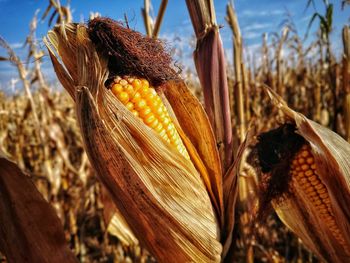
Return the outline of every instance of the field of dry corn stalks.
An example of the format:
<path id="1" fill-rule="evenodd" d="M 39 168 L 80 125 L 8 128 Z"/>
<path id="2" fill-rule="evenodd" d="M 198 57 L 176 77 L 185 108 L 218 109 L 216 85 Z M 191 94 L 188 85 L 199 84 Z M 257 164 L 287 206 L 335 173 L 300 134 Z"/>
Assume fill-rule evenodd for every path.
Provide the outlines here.
<path id="1" fill-rule="evenodd" d="M 36 25 L 41 19 L 52 24 L 69 23 L 72 19 L 70 7 L 61 6 L 54 0 L 50 0 L 48 9 L 42 18 L 35 16 L 30 24 L 30 32 L 26 42 L 29 65 L 18 57 L 4 39 L 0 38 L 0 46 L 8 53 L 8 57 L 1 58 L 1 63 L 12 63 L 18 70 L 17 77 L 23 85 L 23 92 L 16 94 L 6 94 L 0 90 L 0 153 L 13 161 L 28 175 L 42 195 L 54 208 L 63 226 L 65 237 L 71 249 L 80 262 L 156 262 L 147 250 L 137 245 L 125 245 L 107 229 L 106 213 L 103 189 L 89 161 L 83 146 L 83 140 L 77 123 L 76 106 L 66 91 L 52 88 L 41 69 L 42 57 L 47 55 L 47 50 L 35 38 Z M 230 125 L 225 127 L 232 127 L 232 152 L 237 153 L 240 144 L 244 141 L 247 130 L 252 129 L 261 133 L 277 127 L 284 122 L 280 112 L 273 104 L 266 91 L 266 85 L 281 96 L 292 109 L 334 131 L 350 143 L 350 28 L 344 24 L 343 39 L 337 39 L 343 46 L 342 56 L 336 56 L 332 50 L 329 36 L 332 25 L 330 20 L 329 29 L 320 28 L 316 38 L 306 46 L 302 36 L 298 35 L 292 21 L 287 19 L 281 33 L 272 36 L 269 40 L 263 35 L 260 51 L 250 58 L 244 52 L 242 39 L 235 9 L 228 3 L 227 10 L 227 24 L 232 30 L 234 50 L 233 68 L 226 68 L 229 99 L 227 106 L 231 110 Z M 288 229 L 272 211 L 261 220 L 254 220 L 253 216 L 259 192 L 259 178 L 248 156 L 244 156 L 238 175 L 238 196 L 235 208 L 235 220 L 230 258 L 234 262 L 319 262 L 319 258 L 306 247 L 304 242 Z M 145 0 L 145 5 L 142 12 L 147 34 L 156 38 L 160 29 L 167 1 L 163 1 L 158 15 L 153 25 L 148 14 L 149 2 Z M 185 79 L 187 84 L 197 97 L 203 102 L 205 95 L 197 79 Z M 196 20 L 196 15 L 191 4 L 187 2 L 193 24 Z M 201 21 L 194 25 L 197 39 L 201 32 Z M 227 168 L 232 161 L 227 155 L 222 165 Z M 223 135 L 217 142 L 222 145 L 227 138 Z M 201 74 L 208 69 L 198 66 L 197 71 Z M 5 257 L 0 252 L 0 262 L 7 262 Z M 197 54 L 197 64 L 202 54 L 199 50 Z M 193 68 L 193 76 L 197 74 Z M 221 85 L 220 81 L 215 84 Z"/>

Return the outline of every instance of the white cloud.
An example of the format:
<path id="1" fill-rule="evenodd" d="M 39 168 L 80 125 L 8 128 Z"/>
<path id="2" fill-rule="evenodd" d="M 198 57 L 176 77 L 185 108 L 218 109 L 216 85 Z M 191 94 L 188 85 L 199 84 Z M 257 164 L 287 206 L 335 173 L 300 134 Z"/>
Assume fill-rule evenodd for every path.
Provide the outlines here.
<path id="1" fill-rule="evenodd" d="M 252 44 L 247 46 L 246 49 L 252 52 L 258 52 L 261 48 L 261 43 L 255 43 L 257 44 Z"/>
<path id="2" fill-rule="evenodd" d="M 243 31 L 251 31 L 264 29 L 272 26 L 272 24 L 270 23 L 253 23 L 249 25 L 248 25 L 244 27 L 243 26 Z"/>
<path id="3" fill-rule="evenodd" d="M 260 32 L 247 31 L 248 32 L 243 32 L 242 35 L 244 39 L 253 39 L 258 38 L 262 36 L 262 33 Z"/>
<path id="4" fill-rule="evenodd" d="M 248 17 L 257 16 L 266 16 L 277 15 L 281 15 L 285 13 L 285 11 L 278 9 L 274 10 L 264 11 L 260 11 L 246 10 L 242 11 L 241 15 L 244 16 L 250 16 Z"/>
<path id="5" fill-rule="evenodd" d="M 16 49 L 21 48 L 23 47 L 23 43 L 17 42 L 15 43 L 10 43 L 9 45 L 12 49 Z"/>

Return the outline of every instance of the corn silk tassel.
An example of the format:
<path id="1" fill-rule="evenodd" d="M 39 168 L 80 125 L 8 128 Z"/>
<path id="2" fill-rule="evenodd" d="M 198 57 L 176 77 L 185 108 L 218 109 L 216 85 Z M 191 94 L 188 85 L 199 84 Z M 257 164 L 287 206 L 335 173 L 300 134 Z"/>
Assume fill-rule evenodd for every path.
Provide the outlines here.
<path id="1" fill-rule="evenodd" d="M 301 114 L 290 109 L 282 99 L 273 90 L 268 90 L 269 95 L 276 106 L 281 110 L 284 115 L 286 123 L 276 129 L 257 135 L 258 143 L 253 147 L 258 159 L 257 166 L 261 173 L 259 211 L 259 215 L 263 215 L 268 210 L 266 206 L 272 206 L 286 226 L 290 228 L 317 257 L 328 262 L 349 262 L 350 252 L 350 145 L 338 135 L 330 130 L 308 119 Z M 249 136 L 248 140 L 252 140 L 252 136 Z"/>
<path id="2" fill-rule="evenodd" d="M 221 164 L 213 133 L 204 109 L 171 67 L 171 58 L 165 51 L 163 44 L 158 40 L 145 37 L 108 18 L 96 18 L 87 25 L 69 24 L 54 28 L 44 40 L 59 80 L 75 101 L 78 119 L 87 153 L 90 161 L 117 208 L 109 227 L 117 226 L 117 235 L 128 244 L 138 242 L 145 246 L 159 262 L 221 262 L 222 244 L 227 242 L 226 237 L 230 237 L 233 226 L 225 229 L 225 218 L 233 218 L 236 187 L 236 181 L 233 173 L 224 198 L 223 192 Z M 225 215 L 225 210 L 232 216 Z"/>

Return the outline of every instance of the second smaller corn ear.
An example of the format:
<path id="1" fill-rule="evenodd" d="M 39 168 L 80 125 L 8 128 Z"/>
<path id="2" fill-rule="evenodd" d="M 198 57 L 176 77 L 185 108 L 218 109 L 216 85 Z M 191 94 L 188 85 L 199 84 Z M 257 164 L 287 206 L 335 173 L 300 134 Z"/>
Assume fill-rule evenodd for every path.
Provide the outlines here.
<path id="1" fill-rule="evenodd" d="M 328 262 L 348 262 L 350 254 L 350 144 L 334 132 L 308 119 L 301 114 L 291 110 L 281 98 L 271 90 L 267 90 L 274 104 L 283 112 L 287 124 L 283 125 L 279 128 L 259 135 L 257 147 L 259 147 L 259 165 L 262 172 L 269 181 L 264 191 L 269 194 L 268 200 L 271 200 L 273 206 L 279 217 L 294 233 L 298 235 L 306 246 L 321 259 Z"/>

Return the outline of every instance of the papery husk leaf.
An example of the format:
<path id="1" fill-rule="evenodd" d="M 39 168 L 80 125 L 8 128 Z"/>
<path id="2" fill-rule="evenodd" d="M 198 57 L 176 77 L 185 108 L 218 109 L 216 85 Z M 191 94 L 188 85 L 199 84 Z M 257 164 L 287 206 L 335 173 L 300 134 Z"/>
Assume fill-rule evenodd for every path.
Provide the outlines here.
<path id="1" fill-rule="evenodd" d="M 224 212 L 222 172 L 219 153 L 217 149 L 215 137 L 207 116 L 202 106 L 196 97 L 191 92 L 182 81 L 171 81 L 164 85 L 164 93 L 172 108 L 180 125 L 180 129 L 184 132 L 179 131 L 186 146 L 193 162 L 198 170 L 200 171 L 213 203 L 220 218 L 221 223 L 223 226 Z M 196 150 L 195 154 L 191 149 L 191 144 Z M 196 154 L 200 155 L 196 158 Z"/>
<path id="2" fill-rule="evenodd" d="M 54 209 L 42 196 L 28 176 L 22 173 L 16 164 L 4 158 L 0 157 L 0 249 L 5 255 L 9 262 L 51 262 L 56 263 L 67 262 L 78 262 L 74 255 L 70 250 L 66 242 L 62 225 Z"/>
<path id="3" fill-rule="evenodd" d="M 152 136 L 153 131 L 149 130 L 129 112 L 123 112 L 123 105 L 113 97 L 108 98 L 116 105 L 120 107 L 106 116 L 98 115 L 91 95 L 83 93 L 88 91 L 84 88 L 81 96 L 77 97 L 78 117 L 87 151 L 91 161 L 100 178 L 110 193 L 119 209 L 142 244 L 160 261 L 169 260 L 169 262 L 200 261 L 220 261 L 221 245 L 217 242 L 218 236 L 215 215 L 200 177 L 193 167 L 188 167 L 179 153 L 160 146 L 163 142 L 160 137 L 155 140 Z M 119 124 L 115 119 L 118 112 L 123 113 Z M 102 121 L 111 122 L 109 127 Z M 178 161 L 182 158 L 184 163 Z M 169 159 L 164 157 L 170 155 Z M 130 119 L 130 124 L 126 121 Z M 110 96 L 107 92 L 106 97 Z"/>
<path id="4" fill-rule="evenodd" d="M 54 31 L 50 31 L 44 39 L 44 43 L 48 49 L 50 57 L 53 63 L 55 71 L 61 83 L 71 96 L 75 100 L 75 87 L 77 83 L 78 75 L 78 70 L 76 62 L 77 60 L 77 47 L 75 41 L 77 24 L 70 23 L 63 26 L 56 27 Z M 63 65 L 59 63 L 58 58 L 62 60 Z"/>
<path id="5" fill-rule="evenodd" d="M 101 199 L 104 207 L 103 212 L 104 221 L 107 226 L 107 231 L 112 235 L 117 237 L 123 244 L 127 246 L 131 246 L 138 245 L 139 243 L 122 214 L 120 212 L 116 207 L 114 203 L 106 189 L 102 185 L 101 192 Z"/>
<path id="6" fill-rule="evenodd" d="M 330 196 L 335 221 L 345 240 L 345 246 L 341 245 L 333 236 L 330 231 L 322 220 L 315 216 L 318 212 L 300 188 L 294 184 L 295 192 L 292 196 L 281 202 L 273 204 L 277 213 L 283 222 L 295 232 L 310 249 L 323 260 L 330 262 L 349 262 L 350 254 L 350 160 L 350 144 L 337 134 L 326 128 L 308 119 L 301 114 L 291 110 L 281 98 L 271 90 L 267 90 L 274 103 L 285 115 L 285 116 L 296 124 L 297 132 L 310 144 L 317 168 L 317 173 L 325 186 Z"/>
<path id="7" fill-rule="evenodd" d="M 114 212 L 112 217 L 108 225 L 107 230 L 110 234 L 116 236 L 124 245 L 129 246 L 135 246 L 139 244 L 139 243 L 122 214 L 121 214 L 119 210 L 116 209 Z"/>
<path id="8" fill-rule="evenodd" d="M 79 82 L 76 95 L 77 114 L 86 150 L 90 160 L 100 179 L 108 190 L 118 209 L 124 217 L 140 242 L 144 246 L 161 262 L 220 262 L 221 247 L 218 226 L 214 210 L 204 184 L 199 174 L 191 162 L 183 157 L 180 153 L 129 111 L 103 85 L 107 77 L 106 61 L 99 57 L 91 43 L 87 37 L 85 27 L 79 26 L 77 32 L 76 45 Z"/>

